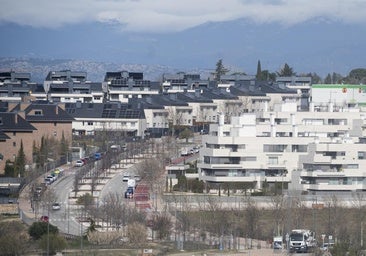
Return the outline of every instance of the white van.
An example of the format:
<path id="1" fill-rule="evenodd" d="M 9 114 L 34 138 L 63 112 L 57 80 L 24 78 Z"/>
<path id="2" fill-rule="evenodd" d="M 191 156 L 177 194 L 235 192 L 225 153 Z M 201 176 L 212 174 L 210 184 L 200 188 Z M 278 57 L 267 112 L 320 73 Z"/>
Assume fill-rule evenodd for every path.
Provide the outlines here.
<path id="1" fill-rule="evenodd" d="M 130 187 L 135 188 L 136 186 L 136 180 L 134 179 L 129 179 L 127 182 L 128 187 Z"/>

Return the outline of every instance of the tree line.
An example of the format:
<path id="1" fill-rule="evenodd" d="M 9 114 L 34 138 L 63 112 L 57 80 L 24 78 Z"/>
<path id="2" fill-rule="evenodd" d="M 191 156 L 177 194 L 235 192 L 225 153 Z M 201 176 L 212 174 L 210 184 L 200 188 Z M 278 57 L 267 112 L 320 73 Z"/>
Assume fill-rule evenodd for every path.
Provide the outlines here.
<path id="1" fill-rule="evenodd" d="M 362 84 L 366 83 L 366 68 L 358 68 L 351 70 L 347 76 L 342 76 L 341 74 L 333 72 L 328 74 L 323 78 L 315 72 L 303 73 L 299 73 L 295 72 L 293 67 L 286 63 L 276 72 L 272 72 L 268 70 L 262 70 L 261 63 L 258 59 L 256 77 L 257 81 L 262 81 L 275 82 L 277 77 L 289 77 L 293 76 L 312 77 L 312 84 L 317 84 L 321 83 L 326 84 L 338 84 L 342 83 L 353 84 Z M 246 75 L 246 72 L 238 72 L 230 73 L 230 70 L 224 66 L 222 59 L 218 59 L 215 70 L 212 74 L 215 80 L 219 82 L 223 75 Z"/>

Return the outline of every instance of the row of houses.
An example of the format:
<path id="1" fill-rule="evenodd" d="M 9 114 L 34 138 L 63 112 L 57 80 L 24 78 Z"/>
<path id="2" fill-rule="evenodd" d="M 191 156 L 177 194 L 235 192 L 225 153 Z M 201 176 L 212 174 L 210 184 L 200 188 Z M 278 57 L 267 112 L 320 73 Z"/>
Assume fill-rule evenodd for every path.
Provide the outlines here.
<path id="1" fill-rule="evenodd" d="M 266 183 L 286 182 L 290 187 L 307 190 L 338 190 L 363 189 L 362 157 L 363 125 L 363 106 L 366 101 L 366 85 L 331 85 L 311 84 L 311 77 L 279 77 L 275 83 L 257 81 L 254 76 L 238 75 L 224 75 L 219 82 L 209 79 L 201 79 L 200 75 L 180 73 L 162 75 L 162 82 L 145 80 L 141 72 L 107 72 L 103 82 L 88 82 L 86 72 L 65 71 L 49 72 L 43 84 L 32 83 L 28 73 L 0 72 L 0 153 L 3 159 L 13 160 L 18 150 L 21 140 L 26 147 L 25 152 L 28 159 L 32 159 L 30 145 L 40 143 L 41 136 L 52 136 L 58 139 L 64 135 L 69 142 L 73 135 L 93 135 L 99 131 L 123 131 L 128 136 L 143 138 L 148 135 L 155 137 L 163 136 L 173 127 L 187 127 L 195 131 L 206 130 L 210 133 L 204 136 L 199 164 L 200 178 L 206 182 L 215 184 L 239 182 L 249 182 L 259 189 Z M 351 158 L 359 159 L 362 164 L 338 163 L 341 155 L 349 155 L 344 150 L 339 152 L 332 148 L 340 141 L 347 141 L 347 147 L 354 145 Z M 323 174 L 332 172 L 327 180 Z M 342 170 L 338 175 L 334 175 L 334 170 Z M 326 145 L 320 152 L 317 146 Z M 326 156 L 327 162 L 322 159 L 319 154 Z M 4 161 L 0 161 L 0 168 L 4 167 Z M 346 175 L 342 179 L 338 178 L 339 174 Z M 358 185 L 353 189 L 354 179 Z M 355 169 L 360 170 L 355 177 Z M 320 170 L 322 178 L 317 178 Z M 348 172 L 353 175 L 350 180 Z"/>

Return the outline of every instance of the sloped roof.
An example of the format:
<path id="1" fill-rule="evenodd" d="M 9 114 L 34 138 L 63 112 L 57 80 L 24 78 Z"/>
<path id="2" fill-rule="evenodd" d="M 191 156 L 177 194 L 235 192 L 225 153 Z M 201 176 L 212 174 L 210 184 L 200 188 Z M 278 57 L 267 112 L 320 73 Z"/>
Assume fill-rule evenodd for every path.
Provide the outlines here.
<path id="1" fill-rule="evenodd" d="M 66 103 L 65 107 L 68 114 L 76 118 L 99 118 L 114 119 L 112 118 L 119 119 L 144 119 L 145 117 L 143 109 L 133 108 L 129 104 L 113 103 Z"/>
<path id="2" fill-rule="evenodd" d="M 71 122 L 75 119 L 71 116 L 64 110 L 56 104 L 48 103 L 31 103 L 25 110 L 26 116 L 26 120 L 30 122 Z M 36 115 L 32 113 L 37 110 L 41 110 L 41 115 Z"/>
<path id="3" fill-rule="evenodd" d="M 0 130 L 4 132 L 15 132 L 13 131 L 30 132 L 37 129 L 33 126 L 18 114 L 16 113 L 10 112 L 4 113 L 6 112 L 0 112 L 0 121 L 1 119 L 0 126 Z"/>

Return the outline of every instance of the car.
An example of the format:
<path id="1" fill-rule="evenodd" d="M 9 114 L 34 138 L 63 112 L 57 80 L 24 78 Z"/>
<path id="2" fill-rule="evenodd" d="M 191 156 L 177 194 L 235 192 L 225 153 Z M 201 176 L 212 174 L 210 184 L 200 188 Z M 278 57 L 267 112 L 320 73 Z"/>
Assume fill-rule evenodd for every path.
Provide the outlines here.
<path id="1" fill-rule="evenodd" d="M 126 174 L 124 174 L 122 181 L 124 182 L 128 182 L 129 178 L 130 180 L 130 176 L 127 172 Z"/>
<path id="2" fill-rule="evenodd" d="M 35 191 L 38 195 L 42 193 L 43 189 L 42 187 L 36 187 Z"/>
<path id="3" fill-rule="evenodd" d="M 133 187 L 128 187 L 126 191 L 125 192 L 125 198 L 129 199 L 133 198 L 134 191 Z"/>
<path id="4" fill-rule="evenodd" d="M 46 178 L 45 177 L 45 181 L 44 179 L 46 186 L 47 184 L 47 186 L 52 184 L 53 180 L 54 179 Z"/>
<path id="5" fill-rule="evenodd" d="M 75 167 L 80 167 L 84 166 L 84 161 L 80 160 L 77 160 L 75 163 Z"/>
<path id="6" fill-rule="evenodd" d="M 52 206 L 52 210 L 60 210 L 61 208 L 61 204 L 56 202 L 57 203 L 53 203 Z"/>
<path id="7" fill-rule="evenodd" d="M 49 222 L 49 217 L 45 215 L 44 215 L 40 217 L 40 221 L 43 222 Z"/>
<path id="8" fill-rule="evenodd" d="M 49 178 L 53 183 L 56 179 L 57 178 L 51 175 L 49 175 L 45 178 Z"/>

